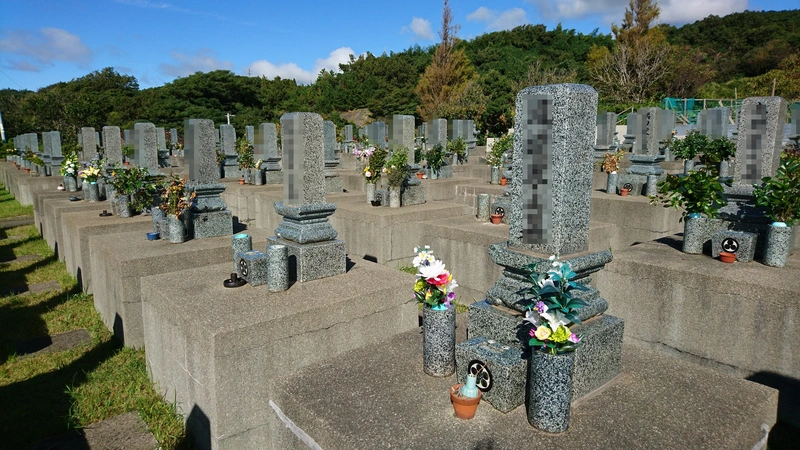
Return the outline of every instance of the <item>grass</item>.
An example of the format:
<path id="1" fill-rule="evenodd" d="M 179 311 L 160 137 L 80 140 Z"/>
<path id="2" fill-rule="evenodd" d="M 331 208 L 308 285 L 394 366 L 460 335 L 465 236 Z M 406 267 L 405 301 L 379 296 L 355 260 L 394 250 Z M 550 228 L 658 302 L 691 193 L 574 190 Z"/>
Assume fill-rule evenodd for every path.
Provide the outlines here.
<path id="1" fill-rule="evenodd" d="M 166 402 L 155 392 L 147 374 L 144 351 L 125 348 L 110 334 L 94 308 L 92 296 L 79 292 L 76 280 L 67 273 L 64 263 L 59 261 L 32 225 L 0 230 L 0 257 L 0 261 L 8 261 L 23 255 L 40 255 L 35 261 L 0 263 L 0 291 L 16 286 L 54 280 L 60 283 L 61 291 L 24 295 L 0 295 L 0 433 L 4 435 L 2 448 L 28 448 L 33 443 L 52 435 L 76 430 L 96 422 L 133 410 L 138 412 L 163 449 L 189 448 L 181 417 L 173 404 Z M 80 328 L 87 328 L 92 338 L 91 344 L 66 351 L 23 358 L 14 353 L 14 342 L 60 333 Z M 23 208 L 4 190 L 0 190 L 0 218 L 31 214 L 30 208 Z"/>
<path id="2" fill-rule="evenodd" d="M 5 190 L 5 186 L 0 182 L 0 219 L 5 218 L 30 215 L 33 215 L 33 206 L 21 206 L 14 198 L 12 194 Z"/>

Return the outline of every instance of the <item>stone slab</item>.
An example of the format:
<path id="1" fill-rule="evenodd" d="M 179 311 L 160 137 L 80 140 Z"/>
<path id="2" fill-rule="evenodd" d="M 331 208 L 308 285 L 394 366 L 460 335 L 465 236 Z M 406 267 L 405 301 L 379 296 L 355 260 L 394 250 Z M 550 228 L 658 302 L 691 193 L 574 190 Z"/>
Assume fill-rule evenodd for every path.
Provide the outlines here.
<path id="1" fill-rule="evenodd" d="M 79 346 L 91 344 L 92 340 L 91 336 L 86 329 L 78 329 L 50 336 L 45 336 L 14 344 L 15 351 L 19 355 L 23 355 L 24 358 L 37 356 L 43 354 L 58 352 L 69 350 Z"/>
<path id="2" fill-rule="evenodd" d="M 107 203 L 103 202 L 70 201 L 69 199 L 61 198 L 46 199 L 46 198 L 42 201 L 44 214 L 43 213 L 42 235 L 49 245 L 57 254 L 59 260 L 64 260 L 64 252 L 58 249 L 63 245 L 64 240 L 61 219 L 61 214 L 69 212 L 83 212 L 87 214 L 94 212 L 98 214 L 109 207 Z"/>
<path id="3" fill-rule="evenodd" d="M 148 369 L 153 381 L 165 398 L 174 399 L 187 419 L 187 429 L 201 448 L 229 449 L 236 448 L 269 448 L 268 403 L 273 396 L 270 386 L 277 373 L 287 374 L 307 365 L 327 360 L 346 351 L 374 343 L 382 343 L 400 333 L 417 328 L 418 309 L 408 290 L 415 277 L 395 269 L 356 259 L 345 274 L 292 285 L 287 291 L 271 293 L 266 286 L 227 289 L 222 286 L 222 277 L 230 271 L 230 262 L 167 274 L 155 275 L 141 279 L 142 290 L 145 344 Z M 347 386 L 339 380 L 336 385 Z"/>
<path id="4" fill-rule="evenodd" d="M 148 275 L 168 273 L 225 262 L 229 271 L 220 273 L 214 280 L 221 286 L 223 280 L 229 276 L 232 260 L 230 235 L 205 239 L 193 239 L 180 244 L 172 244 L 166 240 L 148 241 L 141 231 L 89 236 L 89 251 L 92 286 L 95 307 L 106 325 L 127 346 L 139 348 L 143 345 L 140 279 Z M 266 230 L 251 229 L 246 232 L 253 237 L 254 249 L 266 248 Z"/>
<path id="5" fill-rule="evenodd" d="M 437 378 L 422 375 L 422 334 L 415 331 L 395 337 L 390 343 L 366 347 L 308 367 L 277 382 L 271 405 L 323 449 L 384 448 L 424 449 L 437 448 L 507 449 L 518 448 L 590 448 L 594 449 L 665 448 L 680 442 L 686 447 L 709 448 L 752 449 L 764 436 L 761 426 L 775 424 L 776 390 L 735 378 L 632 345 L 624 345 L 623 374 L 603 390 L 573 405 L 569 431 L 561 434 L 543 433 L 528 425 L 524 407 L 504 415 L 485 404 L 479 405 L 475 419 L 464 421 L 455 418 L 447 391 L 456 381 L 456 376 Z M 271 418 L 273 435 L 270 448 L 301 448 L 297 439 L 273 411 Z M 347 388 L 340 388 L 340 379 L 348 379 Z"/>
<path id="6" fill-rule="evenodd" d="M 87 426 L 79 432 L 48 438 L 33 445 L 32 450 L 154 450 L 159 448 L 158 442 L 135 410 Z"/>

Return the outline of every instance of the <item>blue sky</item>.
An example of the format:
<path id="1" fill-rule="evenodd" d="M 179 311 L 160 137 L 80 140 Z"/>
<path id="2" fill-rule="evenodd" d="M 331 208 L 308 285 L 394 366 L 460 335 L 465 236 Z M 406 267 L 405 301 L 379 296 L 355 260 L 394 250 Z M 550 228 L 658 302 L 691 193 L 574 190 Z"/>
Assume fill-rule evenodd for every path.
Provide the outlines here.
<path id="1" fill-rule="evenodd" d="M 37 89 L 61 81 L 66 81 L 109 66 L 115 67 L 118 72 L 135 76 L 142 88 L 157 86 L 195 72 L 226 69 L 242 75 L 294 78 L 303 83 L 312 82 L 321 68 L 338 69 L 338 63 L 347 61 L 350 54 L 397 52 L 416 44 L 424 47 L 437 43 L 443 2 L 439 0 L 372 1 L 270 0 L 191 1 L 171 0 L 0 0 L 0 88 Z M 598 27 L 601 33 L 610 33 L 610 23 L 621 21 L 629 0 L 450 0 L 455 22 L 461 26 L 459 37 L 467 39 L 492 31 L 507 29 L 527 23 L 548 25 L 548 30 L 558 24 L 587 33 Z M 799 0 L 661 0 L 661 22 L 676 25 L 695 21 L 712 14 L 721 16 L 744 10 L 779 10 L 800 8 Z"/>

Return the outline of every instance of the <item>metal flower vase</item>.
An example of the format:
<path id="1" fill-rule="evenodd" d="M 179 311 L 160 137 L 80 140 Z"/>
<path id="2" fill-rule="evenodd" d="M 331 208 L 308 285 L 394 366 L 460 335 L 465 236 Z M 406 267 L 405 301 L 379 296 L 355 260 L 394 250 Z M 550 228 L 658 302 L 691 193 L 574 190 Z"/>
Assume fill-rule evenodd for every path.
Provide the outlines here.
<path id="1" fill-rule="evenodd" d="M 455 321 L 456 313 L 454 304 L 444 310 L 435 310 L 426 305 L 423 309 L 423 368 L 425 373 L 432 376 L 442 377 L 451 375 L 455 370 Z"/>
<path id="2" fill-rule="evenodd" d="M 168 238 L 171 243 L 181 243 L 185 242 L 186 238 L 186 228 L 182 217 L 177 217 L 171 214 L 167 216 L 166 223 Z M 163 226 L 162 229 L 163 232 Z"/>
<path id="3" fill-rule="evenodd" d="M 527 413 L 528 420 L 531 425 L 541 430 L 553 433 L 558 433 L 566 431 L 569 425 L 570 411 L 573 383 L 573 372 L 575 353 L 571 352 L 556 355 L 539 351 L 533 351 L 530 359 L 529 372 Z"/>

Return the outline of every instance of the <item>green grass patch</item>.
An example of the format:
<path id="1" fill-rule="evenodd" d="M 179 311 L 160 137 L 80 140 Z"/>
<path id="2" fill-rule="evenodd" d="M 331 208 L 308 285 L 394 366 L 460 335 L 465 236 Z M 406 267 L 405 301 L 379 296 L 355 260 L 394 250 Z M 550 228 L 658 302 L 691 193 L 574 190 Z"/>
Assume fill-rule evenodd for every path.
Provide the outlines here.
<path id="1" fill-rule="evenodd" d="M 33 215 L 33 206 L 23 206 L 19 204 L 19 202 L 14 199 L 13 195 L 6 190 L 4 185 L 0 182 L 0 219 L 12 217 Z"/>
<path id="2" fill-rule="evenodd" d="M 188 448 L 182 418 L 174 405 L 164 401 L 154 389 L 147 376 L 144 351 L 124 348 L 108 331 L 94 308 L 92 296 L 79 292 L 76 280 L 68 274 L 64 263 L 59 261 L 32 225 L 0 230 L 6 236 L 21 236 L 17 239 L 0 241 L 0 260 L 6 261 L 25 255 L 39 255 L 38 260 L 0 264 L 0 290 L 28 284 L 57 280 L 61 287 L 59 291 L 25 295 L 0 295 L 0 415 L 0 433 L 4 434 L 2 448 L 28 448 L 33 443 L 54 434 L 67 432 L 136 409 L 163 449 Z M 71 350 L 25 358 L 14 353 L 14 343 L 38 337 L 79 329 L 86 328 L 92 337 L 92 343 Z M 0 217 L 9 211 L 17 211 L 13 200 L 0 202 Z M 0 190 L 0 198 L 5 198 L 5 192 Z"/>

